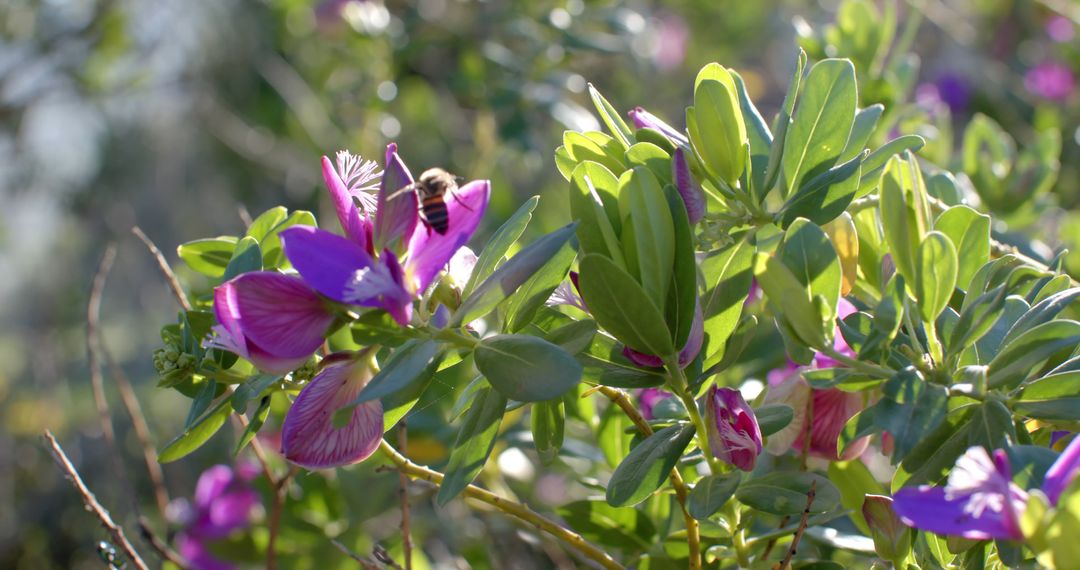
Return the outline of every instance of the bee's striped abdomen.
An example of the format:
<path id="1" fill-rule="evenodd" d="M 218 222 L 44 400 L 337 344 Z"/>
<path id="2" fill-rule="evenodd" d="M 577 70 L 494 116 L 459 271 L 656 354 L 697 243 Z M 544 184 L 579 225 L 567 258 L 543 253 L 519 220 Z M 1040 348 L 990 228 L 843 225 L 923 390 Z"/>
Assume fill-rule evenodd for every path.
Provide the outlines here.
<path id="1" fill-rule="evenodd" d="M 423 217 L 427 224 L 439 234 L 446 234 L 448 227 L 448 211 L 444 200 L 444 196 L 440 194 L 423 198 L 421 205 L 421 209 Z"/>

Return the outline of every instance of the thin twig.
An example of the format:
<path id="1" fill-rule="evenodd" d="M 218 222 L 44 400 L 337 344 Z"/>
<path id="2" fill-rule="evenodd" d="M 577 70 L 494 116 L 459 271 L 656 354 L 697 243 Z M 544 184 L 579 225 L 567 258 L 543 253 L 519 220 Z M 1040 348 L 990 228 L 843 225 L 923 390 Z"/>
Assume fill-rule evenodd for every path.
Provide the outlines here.
<path id="1" fill-rule="evenodd" d="M 399 471 L 399 490 L 401 509 L 402 514 L 401 525 L 404 565 L 404 570 L 412 570 L 412 544 L 410 530 L 410 514 L 408 490 L 409 478 L 404 472 Z M 407 455 L 407 426 L 405 418 L 402 418 L 399 423 L 398 430 L 398 440 L 399 452 L 403 455 Z"/>
<path id="2" fill-rule="evenodd" d="M 688 492 L 677 466 L 671 472 L 669 476 L 684 518 L 684 522 L 687 529 L 687 541 L 689 550 L 690 570 L 697 570 L 701 568 L 700 544 L 700 526 L 698 522 L 689 512 L 687 507 L 688 497 Z M 602 394 L 610 399 L 612 403 L 618 406 L 637 428 L 643 437 L 649 437 L 654 433 L 651 427 L 634 404 L 627 393 L 623 390 L 601 385 L 596 388 Z"/>
<path id="3" fill-rule="evenodd" d="M 386 549 L 377 543 L 373 549 L 373 556 L 381 563 L 395 570 L 404 570 L 392 557 Z"/>
<path id="4" fill-rule="evenodd" d="M 139 402 L 128 378 L 111 354 L 102 337 L 100 347 L 126 410 L 131 418 L 134 430 L 142 449 L 144 460 L 154 492 L 155 500 L 159 512 L 163 517 L 170 500 L 163 473 L 151 435 Z"/>
<path id="5" fill-rule="evenodd" d="M 86 508 L 96 516 L 115 542 L 124 553 L 128 561 L 138 570 L 149 570 L 146 564 L 127 538 L 122 528 L 114 522 L 109 513 L 97 500 L 94 494 L 88 489 L 75 468 L 54 436 L 50 431 L 46 430 L 43 436 L 56 463 L 64 472 L 66 476 L 80 495 Z"/>
<path id="6" fill-rule="evenodd" d="M 793 558 L 797 552 L 797 548 L 802 536 L 807 528 L 812 504 L 816 495 L 816 480 L 812 480 L 807 496 L 807 502 L 801 517 L 799 525 L 793 537 L 792 542 L 784 559 L 773 567 L 773 570 L 786 570 L 790 565 Z"/>
<path id="7" fill-rule="evenodd" d="M 99 346 L 99 320 L 102 295 L 107 277 L 116 256 L 116 248 L 111 243 L 106 249 L 92 283 L 87 306 L 87 325 L 86 344 L 93 394 L 104 438 L 109 446 L 114 449 L 113 459 L 118 460 L 119 454 L 115 452 L 115 433 L 104 388 L 104 384 L 101 368 Z"/>
<path id="8" fill-rule="evenodd" d="M 144 540 L 149 543 L 162 559 L 168 561 L 177 566 L 182 570 L 189 568 L 189 563 L 157 535 L 150 526 L 148 521 L 145 517 L 139 516 L 138 521 L 140 532 Z"/>
<path id="9" fill-rule="evenodd" d="M 185 293 L 167 260 L 162 253 L 149 237 L 137 226 L 133 226 L 132 231 L 146 246 L 150 252 L 155 258 L 178 302 L 187 312 L 193 309 Z"/>
<path id="10" fill-rule="evenodd" d="M 271 507 L 271 515 L 269 523 L 269 536 L 267 544 L 267 561 L 266 566 L 267 570 L 275 570 L 276 566 L 276 540 L 280 530 L 280 524 L 285 502 L 287 495 L 286 488 L 290 480 L 300 469 L 294 467 L 283 477 L 280 480 L 275 482 L 271 479 L 273 495 L 273 501 Z"/>
<path id="11" fill-rule="evenodd" d="M 522 504 L 506 499 L 479 487 L 470 484 L 462 491 L 465 497 L 482 502 L 534 526 L 538 529 L 560 539 L 586 557 L 608 570 L 624 570 L 623 566 L 618 563 L 608 554 L 588 542 L 580 535 L 550 520 Z M 414 463 L 398 453 L 391 445 L 384 440 L 380 444 L 380 449 L 399 469 L 410 477 L 419 479 L 439 486 L 445 478 L 443 474 Z"/>
<path id="12" fill-rule="evenodd" d="M 339 541 L 335 539 L 330 539 L 330 542 L 343 553 L 359 563 L 364 570 L 380 570 L 380 566 L 374 561 L 364 557 L 354 552 Z"/>
<path id="13" fill-rule="evenodd" d="M 246 228 L 250 227 L 253 223 L 253 220 L 249 212 L 246 207 L 241 203 L 238 207 L 238 215 Z"/>

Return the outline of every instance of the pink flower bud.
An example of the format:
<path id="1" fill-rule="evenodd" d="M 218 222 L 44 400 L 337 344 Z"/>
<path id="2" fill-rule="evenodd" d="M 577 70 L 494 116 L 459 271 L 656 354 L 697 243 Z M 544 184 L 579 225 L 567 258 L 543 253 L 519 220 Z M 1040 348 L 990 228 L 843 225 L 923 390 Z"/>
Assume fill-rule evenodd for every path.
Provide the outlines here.
<path id="1" fill-rule="evenodd" d="M 762 450 L 762 435 L 755 415 L 738 390 L 713 386 L 706 395 L 705 420 L 710 450 L 717 458 L 744 471 L 752 471 Z"/>

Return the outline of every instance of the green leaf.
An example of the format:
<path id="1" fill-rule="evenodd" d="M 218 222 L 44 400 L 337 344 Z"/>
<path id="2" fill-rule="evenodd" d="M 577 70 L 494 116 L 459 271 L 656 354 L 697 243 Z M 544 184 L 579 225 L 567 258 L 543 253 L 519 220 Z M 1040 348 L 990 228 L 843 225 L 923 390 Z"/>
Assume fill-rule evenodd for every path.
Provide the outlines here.
<path id="1" fill-rule="evenodd" d="M 838 59 L 825 59 L 814 65 L 807 76 L 797 111 L 784 144 L 783 172 L 787 183 L 787 196 L 804 185 L 806 181 L 832 167 L 837 161 L 846 145 L 854 121 L 857 98 L 857 91 L 854 67 L 850 61 Z"/>
<path id="2" fill-rule="evenodd" d="M 287 209 L 282 206 L 277 206 L 264 212 L 257 217 L 247 229 L 246 235 L 252 237 L 257 241 L 261 243 L 270 233 L 275 227 L 286 219 L 288 215 Z"/>
<path id="3" fill-rule="evenodd" d="M 207 276 L 214 278 L 222 277 L 236 247 L 238 239 L 229 235 L 215 238 L 197 240 L 178 245 L 177 252 L 180 258 L 193 270 Z"/>
<path id="4" fill-rule="evenodd" d="M 960 205 L 949 208 L 938 217 L 935 223 L 935 229 L 947 235 L 956 247 L 956 251 L 964 253 L 959 259 L 956 282 L 957 286 L 966 290 L 977 269 L 989 260 L 990 250 L 990 229 L 991 221 L 989 216 L 982 214 L 967 206 Z"/>
<path id="5" fill-rule="evenodd" d="M 758 420 L 760 431 L 763 436 L 768 436 L 778 432 L 788 426 L 793 419 L 794 415 L 793 409 L 790 406 L 782 404 L 775 404 L 773 405 L 766 405 L 754 410 L 755 416 Z"/>
<path id="6" fill-rule="evenodd" d="M 579 264 L 580 273 L 579 282 L 583 299 L 599 325 L 633 350 L 663 357 L 674 356 L 675 350 L 662 313 L 633 278 L 607 258 L 593 254 L 583 256 Z"/>
<path id="7" fill-rule="evenodd" d="M 630 147 L 625 154 L 625 159 L 628 167 L 632 169 L 639 166 L 648 169 L 662 185 L 673 183 L 673 174 L 670 154 L 655 144 L 647 142 L 638 142 Z"/>
<path id="8" fill-rule="evenodd" d="M 835 317 L 842 279 L 842 269 L 837 255 L 827 235 L 820 227 L 805 219 L 794 220 L 785 233 L 784 240 L 779 250 L 778 257 L 798 281 L 804 290 L 803 299 L 811 304 L 817 296 L 823 296 L 827 304 L 828 312 L 822 316 L 824 321 L 828 322 L 830 330 Z"/>
<path id="9" fill-rule="evenodd" d="M 718 64 L 713 63 L 704 67 L 699 73 L 695 85 L 693 110 L 687 114 L 687 124 L 691 143 L 709 173 L 732 187 L 737 183 L 745 167 L 745 152 L 743 146 L 747 140 L 746 128 L 738 98 L 738 91 L 731 73 Z"/>
<path id="10" fill-rule="evenodd" d="M 607 406 L 601 415 L 599 424 L 596 431 L 596 441 L 604 457 L 611 467 L 617 467 L 622 458 L 627 455 L 632 437 L 627 430 L 634 427 L 632 423 L 617 405 L 612 404 Z"/>
<path id="11" fill-rule="evenodd" d="M 653 538 L 657 533 L 647 513 L 641 510 L 612 507 L 602 500 L 580 500 L 556 507 L 556 513 L 568 523 L 570 527 L 590 542 L 626 549 L 632 552 L 646 550 L 653 546 Z"/>
<path id="12" fill-rule="evenodd" d="M 258 374 L 239 385 L 237 387 L 230 399 L 233 409 L 238 413 L 245 413 L 247 408 L 247 403 L 251 400 L 259 397 L 268 388 L 276 383 L 281 381 L 281 376 L 265 374 Z"/>
<path id="13" fill-rule="evenodd" d="M 1070 371 L 1066 372 L 1050 374 L 1026 385 L 1017 402 L 1013 406 L 1015 413 L 1037 419 L 1052 420 L 1080 420 L 1080 371 Z"/>
<path id="14" fill-rule="evenodd" d="M 477 369 L 486 377 L 493 387 L 507 398 L 524 402 L 533 402 L 549 400 L 560 396 L 578 383 L 582 376 L 582 367 L 574 357 L 558 346 L 537 337 L 522 335 L 496 335 L 481 340 L 474 353 Z"/>
<path id="15" fill-rule="evenodd" d="M 1000 352 L 988 364 L 988 386 L 992 388 L 1003 387 L 1013 387 L 1025 378 L 1046 360 L 1059 351 L 1077 345 L 1080 341 L 1080 323 L 1069 320 L 1055 320 L 1034 327 L 1019 335 L 1001 348 Z"/>
<path id="16" fill-rule="evenodd" d="M 796 63 L 791 81 L 782 106 L 774 119 L 772 130 L 774 137 L 770 151 L 764 183 L 756 195 L 759 202 L 763 202 L 777 181 L 781 171 L 784 166 L 786 141 L 792 123 L 791 119 L 798 94 L 807 59 L 806 52 L 800 49 L 796 59 Z"/>
<path id="17" fill-rule="evenodd" d="M 916 258 L 916 279 L 914 287 L 920 313 L 924 322 L 933 323 L 948 304 L 956 284 L 958 269 L 957 252 L 950 238 L 941 232 L 933 231 L 925 236 L 924 240 L 918 247 Z"/>
<path id="18" fill-rule="evenodd" d="M 381 402 L 383 410 L 383 429 L 384 433 L 393 427 L 415 407 L 419 405 L 421 410 L 436 403 L 439 399 L 450 395 L 454 387 L 446 382 L 438 382 L 438 389 L 428 389 L 435 381 L 436 375 L 444 373 L 453 374 L 458 365 L 451 365 L 441 370 L 446 353 L 441 353 L 436 355 L 418 377 L 410 383 L 408 388 L 398 390 L 382 398 Z"/>
<path id="19" fill-rule="evenodd" d="M 491 388 L 484 387 L 479 390 L 467 411 L 451 452 L 444 479 L 438 491 L 436 498 L 438 505 L 444 506 L 461 492 L 480 472 L 492 452 L 506 405 L 506 398 Z"/>
<path id="20" fill-rule="evenodd" d="M 614 137 L 621 143 L 624 148 L 628 148 L 636 141 L 633 132 L 618 112 L 599 92 L 592 84 L 588 84 L 588 88 L 590 96 L 602 120 Z"/>
<path id="21" fill-rule="evenodd" d="M 615 172 L 621 172 L 624 168 L 621 153 L 613 155 L 608 153 L 602 145 L 585 134 L 572 131 L 565 131 L 563 139 L 564 146 L 570 157 L 577 163 L 592 161 L 598 163 Z"/>
<path id="22" fill-rule="evenodd" d="M 1080 294 L 1080 288 L 1071 288 L 1047 297 L 1032 307 L 1017 320 L 1008 331 L 1001 344 L 1005 346 L 1022 334 L 1035 327 L 1051 321 L 1071 304 Z"/>
<path id="23" fill-rule="evenodd" d="M 1008 446 L 1016 441 L 1015 427 L 1012 415 L 1008 409 L 1000 402 L 996 400 L 987 400 L 978 407 L 973 416 L 968 432 L 968 446 L 981 446 L 990 451 Z"/>
<path id="24" fill-rule="evenodd" d="M 917 282 L 916 259 L 915 249 L 922 242 L 925 230 L 914 196 L 920 183 L 912 173 L 912 166 L 906 161 L 894 157 L 889 163 L 882 177 L 879 209 L 885 237 L 892 253 L 897 272 L 902 275 L 910 286 Z"/>
<path id="25" fill-rule="evenodd" d="M 855 117 L 849 137 L 841 154 L 838 162 L 846 162 L 863 153 L 877 127 L 878 122 L 884 110 L 884 106 L 880 104 L 875 104 L 857 111 Z"/>
<path id="26" fill-rule="evenodd" d="M 238 242 L 231 258 L 226 268 L 222 277 L 222 281 L 227 281 L 241 274 L 249 272 L 258 271 L 262 269 L 262 255 L 258 241 L 249 236 L 246 236 Z"/>
<path id="27" fill-rule="evenodd" d="M 549 464 L 556 458 L 563 443 L 564 435 L 565 413 L 564 403 L 562 399 L 538 402 L 533 405 L 531 413 L 531 429 L 535 448 L 541 459 L 542 463 Z"/>
<path id="28" fill-rule="evenodd" d="M 977 405 L 967 405 L 949 411 L 945 421 L 936 429 L 921 440 L 903 460 L 893 479 L 891 489 L 893 493 L 903 485 L 928 484 L 932 485 L 943 481 L 955 462 L 969 447 L 969 427 Z"/>
<path id="29" fill-rule="evenodd" d="M 462 292 L 462 298 L 468 297 L 473 291 L 477 284 L 488 278 L 502 262 L 506 254 L 523 233 L 531 220 L 533 212 L 539 201 L 539 196 L 533 196 L 519 207 L 517 211 L 497 230 L 487 242 L 479 256 L 468 281 Z"/>
<path id="30" fill-rule="evenodd" d="M 755 477 L 743 482 L 735 493 L 736 498 L 745 505 L 763 512 L 779 515 L 800 515 L 806 507 L 808 495 L 811 485 L 816 483 L 814 500 L 810 507 L 810 513 L 822 513 L 833 509 L 840 504 L 840 492 L 828 479 L 816 474 L 801 472 L 774 472 L 759 477 Z"/>
<path id="31" fill-rule="evenodd" d="M 620 216 L 624 223 L 622 238 L 623 251 L 626 256 L 629 273 L 635 276 L 645 292 L 658 308 L 662 308 L 666 301 L 675 252 L 674 224 L 662 188 L 649 170 L 643 167 L 636 167 L 622 174 L 619 183 L 619 206 Z"/>
<path id="32" fill-rule="evenodd" d="M 224 424 L 231 412 L 231 408 L 227 404 L 229 399 L 222 399 L 218 404 L 195 420 L 163 448 L 159 454 L 159 462 L 168 463 L 184 457 L 199 448 L 211 438 Z"/>
<path id="33" fill-rule="evenodd" d="M 806 299 L 806 290 L 790 269 L 776 257 L 758 253 L 755 257 L 754 266 L 754 274 L 769 300 L 779 307 L 783 319 L 791 328 L 791 332 L 795 334 L 800 342 L 808 346 L 821 347 L 826 345 L 826 325 L 822 316 L 814 308 L 810 301 Z"/>
<path id="34" fill-rule="evenodd" d="M 669 294 L 665 307 L 665 315 L 675 346 L 683 347 L 689 338 L 695 315 L 695 308 L 698 300 L 697 289 L 698 283 L 696 258 L 693 233 L 683 201 L 675 189 L 670 185 L 665 187 L 667 204 L 672 216 L 675 242 L 674 259 L 669 288 Z"/>
<path id="35" fill-rule="evenodd" d="M 609 504 L 616 507 L 633 506 L 645 500 L 663 484 L 694 436 L 694 428 L 690 426 L 673 425 L 657 431 L 633 448 L 614 471 L 607 487 L 606 497 Z"/>
<path id="36" fill-rule="evenodd" d="M 958 354 L 978 340 L 989 331 L 1004 311 L 1007 297 L 1007 291 L 1004 285 L 976 297 L 969 305 L 965 298 L 965 305 L 961 311 L 960 318 L 948 339 L 947 348 L 950 355 Z M 968 298 L 973 294 L 969 291 Z"/>
<path id="37" fill-rule="evenodd" d="M 726 474 L 706 476 L 699 480 L 689 494 L 687 507 L 690 515 L 699 520 L 704 521 L 720 510 L 734 495 L 741 481 L 742 477 L 740 471 Z"/>
<path id="38" fill-rule="evenodd" d="M 659 386 L 667 380 L 663 372 L 655 369 L 642 369 L 631 362 L 622 354 L 622 348 L 615 340 L 603 333 L 598 333 L 593 338 L 587 349 L 576 357 L 583 366 L 583 380 L 595 384 L 634 389 Z"/>
<path id="39" fill-rule="evenodd" d="M 267 395 L 262 398 L 251 419 L 243 431 L 233 452 L 234 455 L 238 455 L 257 434 L 261 428 L 270 413 L 271 395 Z"/>
<path id="40" fill-rule="evenodd" d="M 915 446 L 940 425 L 946 416 L 948 396 L 945 387 L 926 382 L 920 373 L 911 367 L 900 371 L 885 383 L 883 389 L 883 397 L 875 406 L 874 416 L 875 424 L 883 430 L 887 431 L 894 437 L 895 450 L 892 456 L 894 464 L 903 459 Z"/>
<path id="41" fill-rule="evenodd" d="M 580 242 L 580 248 L 583 253 L 596 253 L 610 258 L 621 268 L 626 268 L 626 263 L 619 240 L 622 229 L 619 211 L 618 193 L 620 188 L 619 181 L 610 171 L 601 165 L 593 162 L 584 162 L 575 168 L 571 177 L 570 192 L 570 206 L 571 216 L 580 222 L 577 229 L 577 236 Z"/>
<path id="42" fill-rule="evenodd" d="M 750 187 L 748 191 L 754 196 L 763 196 L 765 182 L 770 154 L 773 143 L 773 137 L 765 121 L 749 96 L 742 78 L 738 73 L 731 71 L 738 93 L 739 101 L 746 129 L 750 147 Z"/>
<path id="43" fill-rule="evenodd" d="M 866 156 L 864 152 L 843 163 L 831 168 L 809 180 L 791 197 L 778 214 L 782 227 L 788 227 L 798 218 L 805 218 L 819 225 L 824 225 L 843 213 L 855 196 L 861 171 L 861 164 Z"/>
<path id="44" fill-rule="evenodd" d="M 413 383 L 422 379 L 424 370 L 439 351 L 439 346 L 436 342 L 429 339 L 416 339 L 410 341 L 398 348 L 382 366 L 380 370 L 360 392 L 351 403 L 354 406 L 367 402 L 388 397 L 412 387 Z"/>
<path id="45" fill-rule="evenodd" d="M 570 354 L 576 355 L 586 350 L 592 343 L 594 337 L 597 333 L 598 329 L 595 321 L 591 319 L 584 319 L 579 321 L 573 321 L 553 329 L 543 335 L 546 340 L 561 347 Z"/>
<path id="46" fill-rule="evenodd" d="M 888 142 L 869 154 L 863 162 L 861 176 L 857 193 L 855 197 L 860 198 L 870 193 L 879 186 L 882 179 L 882 175 L 890 159 L 907 151 L 918 152 L 925 144 L 925 139 L 917 135 L 903 135 Z"/>
<path id="47" fill-rule="evenodd" d="M 858 529 L 865 534 L 869 535 L 870 531 L 862 512 L 862 508 L 866 495 L 885 495 L 885 491 L 862 461 L 856 459 L 851 461 L 841 461 L 831 462 L 828 467 L 828 477 L 836 486 L 840 492 L 841 496 L 840 500 L 843 507 L 851 511 L 850 517 Z"/>
<path id="48" fill-rule="evenodd" d="M 510 296 L 506 300 L 502 305 L 502 310 L 506 323 L 506 331 L 518 332 L 531 322 L 537 311 L 550 298 L 551 294 L 566 277 L 570 267 L 577 254 L 576 248 L 564 243 L 563 247 Z"/>
<path id="49" fill-rule="evenodd" d="M 700 263 L 701 272 L 706 285 L 706 292 L 700 299 L 704 320 L 705 341 L 702 352 L 706 355 L 706 366 L 711 366 L 723 358 L 727 341 L 736 328 L 753 279 L 752 267 L 754 248 L 749 239 L 744 238 L 723 249 L 712 252 Z"/>
<path id="50" fill-rule="evenodd" d="M 553 257 L 557 255 L 562 248 L 574 235 L 576 223 L 572 223 L 546 235 L 536 240 L 498 268 L 473 291 L 463 302 L 452 318 L 449 327 L 455 328 L 485 315 L 527 281 Z"/>
<path id="51" fill-rule="evenodd" d="M 577 162 L 570 156 L 569 152 L 565 146 L 560 145 L 555 151 L 554 156 L 556 166 L 561 175 L 568 181 L 570 180 L 573 169 L 577 166 Z"/>

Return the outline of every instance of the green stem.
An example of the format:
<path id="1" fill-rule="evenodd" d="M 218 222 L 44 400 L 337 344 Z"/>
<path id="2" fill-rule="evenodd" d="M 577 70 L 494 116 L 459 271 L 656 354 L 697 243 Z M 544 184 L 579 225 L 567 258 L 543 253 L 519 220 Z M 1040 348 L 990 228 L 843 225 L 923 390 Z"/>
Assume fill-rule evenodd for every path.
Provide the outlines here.
<path id="1" fill-rule="evenodd" d="M 705 423 L 701 416 L 695 399 L 689 392 L 689 384 L 684 372 L 680 367 L 676 357 L 666 361 L 665 365 L 669 373 L 669 380 L 668 384 L 671 389 L 679 398 L 686 409 L 690 419 L 695 428 L 695 435 L 697 443 L 710 467 L 711 473 L 716 474 L 722 472 L 722 467 L 711 451 L 708 440 L 708 434 Z"/>
<path id="2" fill-rule="evenodd" d="M 735 501 L 729 501 L 725 508 L 728 512 L 731 523 L 731 532 L 732 544 L 735 551 L 738 564 L 740 568 L 746 568 L 750 566 L 750 551 L 747 544 L 745 536 L 745 530 L 742 526 L 741 522 L 741 512 Z"/>
<path id="3" fill-rule="evenodd" d="M 524 505 L 499 496 L 486 490 L 470 484 L 462 491 L 465 497 L 485 503 L 561 540 L 584 556 L 608 570 L 623 570 L 623 566 L 616 562 L 610 555 L 588 542 L 580 535 L 548 519 Z M 411 478 L 425 480 L 437 486 L 442 484 L 444 474 L 416 464 L 399 453 L 383 439 L 380 443 L 380 449 L 388 459 L 396 465 L 400 472 Z"/>
<path id="4" fill-rule="evenodd" d="M 873 377 L 884 378 L 890 378 L 896 373 L 892 369 L 871 363 L 854 359 L 837 351 L 831 346 L 821 350 L 822 353 L 847 366 L 865 373 Z"/>

